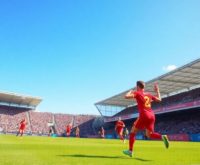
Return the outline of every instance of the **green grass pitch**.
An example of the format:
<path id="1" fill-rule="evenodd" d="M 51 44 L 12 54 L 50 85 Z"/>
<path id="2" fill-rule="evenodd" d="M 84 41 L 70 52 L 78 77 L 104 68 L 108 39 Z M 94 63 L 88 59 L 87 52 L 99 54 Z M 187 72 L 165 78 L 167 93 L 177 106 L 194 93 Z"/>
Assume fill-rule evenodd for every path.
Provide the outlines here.
<path id="1" fill-rule="evenodd" d="M 21 138 L 10 135 L 0 135 L 0 165 L 200 165 L 200 143 L 190 142 L 170 142 L 170 149 L 165 149 L 163 143 L 160 141 L 136 141 L 135 146 L 135 152 L 133 158 L 130 158 L 122 154 L 123 150 L 127 149 L 128 143 L 124 144 L 119 140 L 86 139 L 66 138 L 38 137 L 25 136 Z"/>

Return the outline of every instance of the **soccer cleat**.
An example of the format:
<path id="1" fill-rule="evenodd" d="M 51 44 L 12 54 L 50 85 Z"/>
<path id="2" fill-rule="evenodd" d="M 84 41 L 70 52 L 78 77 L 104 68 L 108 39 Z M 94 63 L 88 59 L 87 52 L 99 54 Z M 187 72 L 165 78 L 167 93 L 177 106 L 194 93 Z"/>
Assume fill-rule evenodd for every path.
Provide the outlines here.
<path id="1" fill-rule="evenodd" d="M 168 135 L 162 135 L 162 139 L 164 143 L 166 148 L 169 148 L 169 142 L 167 136 Z"/>
<path id="2" fill-rule="evenodd" d="M 124 150 L 123 153 L 128 156 L 131 157 L 132 157 L 132 151 L 126 150 Z"/>

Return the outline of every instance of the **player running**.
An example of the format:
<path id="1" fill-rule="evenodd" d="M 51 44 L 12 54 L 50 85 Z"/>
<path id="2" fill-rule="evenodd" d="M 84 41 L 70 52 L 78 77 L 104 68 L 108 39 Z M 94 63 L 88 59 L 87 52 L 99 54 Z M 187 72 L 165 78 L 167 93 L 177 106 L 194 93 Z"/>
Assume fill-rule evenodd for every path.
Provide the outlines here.
<path id="1" fill-rule="evenodd" d="M 123 136 L 123 130 L 125 126 L 124 122 L 122 121 L 120 117 L 119 118 L 115 125 L 115 130 L 121 140 L 125 143 L 125 140 Z"/>
<path id="2" fill-rule="evenodd" d="M 26 126 L 26 120 L 24 119 L 20 121 L 22 122 L 19 123 L 19 129 L 16 136 L 18 136 L 20 133 L 20 136 L 23 136 Z"/>
<path id="3" fill-rule="evenodd" d="M 78 126 L 77 126 L 75 131 L 76 137 L 80 137 L 80 130 Z"/>
<path id="4" fill-rule="evenodd" d="M 105 131 L 103 127 L 101 127 L 100 134 L 101 138 L 104 139 L 105 137 Z"/>
<path id="5" fill-rule="evenodd" d="M 124 140 L 128 139 L 129 133 L 129 132 L 128 128 L 125 128 L 123 132 Z"/>
<path id="6" fill-rule="evenodd" d="M 71 133 L 72 125 L 70 122 L 68 125 L 67 123 L 66 130 L 66 136 L 69 137 Z"/>
<path id="7" fill-rule="evenodd" d="M 154 89 L 156 93 L 156 96 L 151 95 L 150 93 L 146 93 L 144 90 L 145 86 L 145 83 L 142 81 L 137 81 L 136 86 L 136 91 L 130 90 L 125 96 L 126 99 L 135 99 L 137 103 L 139 113 L 139 117 L 137 119 L 134 123 L 130 133 L 129 140 L 129 150 L 127 150 L 123 151 L 124 154 L 129 156 L 132 157 L 133 151 L 133 147 L 135 140 L 135 136 L 139 130 L 141 130 L 145 129 L 146 131 L 146 136 L 151 139 L 162 139 L 164 143 L 166 148 L 170 147 L 169 146 L 167 135 L 162 135 L 158 133 L 154 132 L 154 130 L 155 116 L 153 111 L 151 108 L 151 102 L 153 101 L 160 102 L 161 100 L 159 89 L 158 85 L 156 84 L 154 85 Z"/>
<path id="8" fill-rule="evenodd" d="M 48 136 L 52 136 L 54 133 L 53 127 L 51 125 L 49 128 L 49 132 Z"/>

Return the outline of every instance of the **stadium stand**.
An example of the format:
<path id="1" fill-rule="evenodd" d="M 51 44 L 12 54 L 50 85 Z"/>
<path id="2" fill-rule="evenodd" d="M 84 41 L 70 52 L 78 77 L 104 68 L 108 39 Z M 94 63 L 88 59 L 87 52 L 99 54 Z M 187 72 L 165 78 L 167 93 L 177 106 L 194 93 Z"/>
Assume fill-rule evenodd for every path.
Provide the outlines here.
<path id="1" fill-rule="evenodd" d="M 162 99 L 162 102 L 158 103 L 153 103 L 152 105 L 152 109 L 154 110 L 161 107 L 167 107 L 173 105 L 182 104 L 180 103 L 185 103 L 193 101 L 200 100 L 200 88 L 196 88 L 198 89 L 194 89 L 188 92 L 189 91 L 181 93 L 176 95 L 170 96 Z M 124 115 L 136 113 L 138 112 L 137 110 L 137 106 L 133 106 L 126 108 L 120 112 L 114 115 L 115 117 L 119 116 L 123 116 Z"/>
<path id="2" fill-rule="evenodd" d="M 30 111 L 29 114 L 31 129 L 32 134 L 38 134 L 47 135 L 49 131 L 49 128 L 47 124 L 49 123 L 53 123 L 53 115 L 52 113 L 42 112 L 36 112 Z"/>
<path id="3" fill-rule="evenodd" d="M 86 137 L 94 135 L 93 129 L 92 128 L 92 124 L 96 116 L 92 115 L 81 115 L 59 114 L 55 114 L 47 112 L 38 112 L 34 111 L 37 105 L 41 102 L 40 98 L 33 97 L 20 95 L 13 93 L 1 93 L 0 91 L 0 132 L 7 133 L 16 133 L 18 130 L 20 121 L 25 118 L 27 122 L 26 130 L 25 128 L 25 134 L 44 135 L 48 135 L 50 127 L 48 126 L 53 125 L 55 129 L 55 134 L 56 132 L 58 136 L 64 136 L 65 134 L 66 125 L 70 123 L 71 123 L 73 128 L 74 128 L 79 125 L 80 131 L 80 136 L 82 137 Z"/>
<path id="4" fill-rule="evenodd" d="M 200 133 L 200 121 L 199 123 L 200 109 L 192 109 L 181 111 L 179 111 L 167 114 L 161 115 L 157 115 L 157 119 L 155 129 L 160 132 L 164 134 L 193 134 Z"/>
<path id="5" fill-rule="evenodd" d="M 72 123 L 72 136 L 74 136 L 75 127 L 79 126 L 80 130 L 80 137 L 97 137 L 99 129 L 102 125 L 105 129 L 106 134 L 110 138 L 117 137 L 114 130 L 116 120 L 120 117 L 124 120 L 126 127 L 130 130 L 132 125 L 138 114 L 137 108 L 133 100 L 128 100 L 124 99 L 124 94 L 128 91 L 126 91 L 119 94 L 94 104 L 97 108 L 102 116 L 86 115 L 77 115 L 42 112 L 35 112 L 36 107 L 42 100 L 39 98 L 19 95 L 12 93 L 4 93 L 0 92 L 0 132 L 9 133 L 16 133 L 18 130 L 19 122 L 23 119 L 27 120 L 26 134 L 45 135 L 49 134 L 49 123 L 53 124 L 58 136 L 65 136 L 65 128 L 67 124 Z M 200 69 L 200 58 L 186 65 L 166 74 L 147 82 L 146 87 L 147 91 L 152 92 L 152 87 L 154 82 L 158 82 L 161 88 L 162 103 L 153 104 L 152 107 L 157 117 L 155 127 L 156 131 L 170 135 L 170 139 L 175 140 L 189 140 L 200 141 L 200 79 L 199 75 Z M 110 108 L 114 112 L 112 116 L 107 116 L 103 114 Z M 140 139 L 145 139 L 144 133 L 142 132 L 136 137 Z"/>
<path id="6" fill-rule="evenodd" d="M 27 114 L 27 110 L 30 110 L 26 108 L 13 107 L 5 106 L 1 105 L 0 108 L 0 127 L 1 127 L 3 132 L 6 133 L 16 133 L 18 130 L 19 124 L 22 119 L 26 119 L 27 122 L 28 120 Z M 31 132 L 30 131 L 30 127 L 27 127 L 26 132 L 27 133 Z"/>
<path id="7" fill-rule="evenodd" d="M 74 117 L 74 115 L 66 114 L 54 114 L 55 121 L 57 133 L 60 135 L 64 135 L 65 133 L 65 129 L 67 124 L 72 123 L 73 123 Z"/>
<path id="8" fill-rule="evenodd" d="M 97 117 L 93 115 L 75 115 L 74 120 L 74 127 L 79 126 L 80 130 L 80 133 L 82 137 L 88 137 L 94 135 L 94 131 L 92 127 L 92 123 L 93 123 L 95 118 Z M 73 132 L 75 131 L 74 129 Z"/>
<path id="9" fill-rule="evenodd" d="M 196 141 L 200 141 L 200 75 L 199 77 L 200 69 L 200 58 L 194 61 L 172 71 L 146 82 L 146 91 L 154 94 L 153 87 L 155 82 L 159 84 L 162 98 L 162 102 L 158 103 L 152 104 L 152 108 L 156 115 L 156 122 L 155 127 L 156 131 L 160 132 L 164 134 L 168 134 L 171 140 L 184 140 L 186 141 L 191 140 Z M 130 130 L 133 123 L 137 118 L 138 114 L 136 103 L 132 100 L 128 100 L 124 98 L 125 94 L 130 90 L 125 91 L 120 93 L 102 101 L 95 103 L 95 105 L 103 117 L 105 122 L 104 126 L 107 133 L 112 135 L 108 137 L 115 137 L 114 125 L 116 121 L 120 116 Z M 142 131 L 137 138 L 140 139 L 145 139 L 144 133 Z M 132 90 L 136 90 L 133 87 Z M 117 108 L 121 110 L 119 112 Z M 112 115 L 106 115 L 108 114 L 114 114 Z"/>

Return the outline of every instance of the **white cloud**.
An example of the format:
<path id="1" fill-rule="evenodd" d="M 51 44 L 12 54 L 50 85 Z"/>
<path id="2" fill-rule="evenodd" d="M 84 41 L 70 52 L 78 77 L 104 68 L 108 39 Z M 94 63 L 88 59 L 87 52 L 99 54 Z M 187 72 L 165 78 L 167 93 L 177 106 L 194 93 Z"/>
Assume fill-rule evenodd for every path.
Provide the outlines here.
<path id="1" fill-rule="evenodd" d="M 164 66 L 163 69 L 165 71 L 171 71 L 177 68 L 177 66 L 175 65 L 167 65 L 169 66 Z"/>

